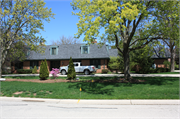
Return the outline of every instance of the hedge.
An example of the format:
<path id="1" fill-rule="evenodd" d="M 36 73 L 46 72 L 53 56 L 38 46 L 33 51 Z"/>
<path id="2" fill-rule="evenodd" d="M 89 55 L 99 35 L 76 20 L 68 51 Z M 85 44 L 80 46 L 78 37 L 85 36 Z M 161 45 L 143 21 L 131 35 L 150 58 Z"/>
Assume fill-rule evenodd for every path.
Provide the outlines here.
<path id="1" fill-rule="evenodd" d="M 19 74 L 31 74 L 32 73 L 32 69 L 18 69 L 17 72 Z"/>

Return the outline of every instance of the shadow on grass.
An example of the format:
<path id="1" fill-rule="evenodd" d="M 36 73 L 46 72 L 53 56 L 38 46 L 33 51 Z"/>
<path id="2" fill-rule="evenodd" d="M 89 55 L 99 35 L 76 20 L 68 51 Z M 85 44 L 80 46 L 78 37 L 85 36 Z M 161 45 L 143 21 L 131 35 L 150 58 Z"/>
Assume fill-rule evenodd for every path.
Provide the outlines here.
<path id="1" fill-rule="evenodd" d="M 110 80 L 110 78 L 108 79 L 108 77 L 94 77 L 96 78 L 92 80 L 95 80 L 95 82 L 84 82 L 86 81 L 78 82 L 77 84 L 77 82 L 70 84 L 68 88 L 79 89 L 80 89 L 81 86 L 82 91 L 92 94 L 101 94 L 112 95 L 113 91 L 114 93 L 114 88 L 112 87 L 130 87 L 141 84 L 142 86 L 147 84 L 152 85 L 159 85 L 157 86 L 166 85 L 172 85 L 174 81 L 176 81 L 180 79 L 176 77 L 135 77 L 133 78 L 138 79 L 142 81 L 143 80 L 144 82 L 135 83 L 131 83 L 125 82 L 127 83 L 115 82 L 104 82 L 102 83 L 96 82 L 96 80 Z M 117 77 L 113 77 L 116 78 L 118 81 L 118 78 Z"/>
<path id="2" fill-rule="evenodd" d="M 179 78 L 175 77 L 133 77 L 136 79 L 143 80 L 145 81 L 140 83 L 140 84 L 144 84 L 157 85 L 164 85 L 171 84 L 175 81 L 179 80 Z"/>

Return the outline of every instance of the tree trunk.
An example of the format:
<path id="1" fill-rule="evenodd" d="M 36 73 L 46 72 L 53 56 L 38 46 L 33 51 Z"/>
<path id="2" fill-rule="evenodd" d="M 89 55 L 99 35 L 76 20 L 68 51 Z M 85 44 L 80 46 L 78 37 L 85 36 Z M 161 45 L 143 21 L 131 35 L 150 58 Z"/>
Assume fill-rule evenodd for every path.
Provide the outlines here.
<path id="1" fill-rule="evenodd" d="M 171 55 L 171 59 L 170 63 L 171 61 L 170 71 L 173 72 L 174 72 L 175 66 L 174 68 L 175 62 L 175 49 L 171 48 L 170 49 Z"/>
<path id="2" fill-rule="evenodd" d="M 124 50 L 123 54 L 124 58 L 124 74 L 125 80 L 130 81 L 130 77 L 131 79 L 130 75 L 130 71 L 129 64 L 130 60 L 129 55 L 129 51 L 128 50 Z"/>

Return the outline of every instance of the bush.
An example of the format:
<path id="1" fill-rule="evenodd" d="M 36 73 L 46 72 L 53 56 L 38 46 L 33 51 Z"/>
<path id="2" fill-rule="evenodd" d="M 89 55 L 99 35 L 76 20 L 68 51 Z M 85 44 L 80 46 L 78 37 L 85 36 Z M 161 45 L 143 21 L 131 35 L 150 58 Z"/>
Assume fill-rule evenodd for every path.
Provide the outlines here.
<path id="1" fill-rule="evenodd" d="M 167 61 L 165 61 L 162 63 L 166 66 L 164 67 L 167 68 L 169 67 L 170 68 L 171 63 L 170 62 L 166 60 Z"/>
<path id="2" fill-rule="evenodd" d="M 32 69 L 18 69 L 17 72 L 19 74 L 31 74 L 32 73 Z"/>
<path id="3" fill-rule="evenodd" d="M 32 71 L 32 74 L 37 74 L 37 67 L 35 65 Z"/>
<path id="4" fill-rule="evenodd" d="M 6 71 L 2 71 L 2 74 L 11 74 Z"/>
<path id="5" fill-rule="evenodd" d="M 68 74 L 67 75 L 68 79 L 71 79 L 69 80 L 74 79 L 76 78 L 76 73 L 74 67 L 73 61 L 71 57 L 70 58 L 68 70 Z"/>
<path id="6" fill-rule="evenodd" d="M 48 71 L 47 64 L 46 60 L 44 61 L 42 61 L 40 67 L 40 72 L 39 76 L 41 80 L 44 80 L 48 78 L 49 76 L 49 72 L 46 71 Z"/>
<path id="7" fill-rule="evenodd" d="M 156 73 L 156 69 L 151 68 L 149 72 L 150 73 Z"/>
<path id="8" fill-rule="evenodd" d="M 57 78 L 57 74 L 60 73 L 59 69 L 56 68 L 52 68 L 52 71 L 49 73 L 53 75 L 53 79 Z"/>
<path id="9" fill-rule="evenodd" d="M 166 72 L 167 68 L 156 68 L 156 73 Z"/>
<path id="10" fill-rule="evenodd" d="M 108 73 L 108 69 L 102 69 L 102 74 L 107 74 Z"/>

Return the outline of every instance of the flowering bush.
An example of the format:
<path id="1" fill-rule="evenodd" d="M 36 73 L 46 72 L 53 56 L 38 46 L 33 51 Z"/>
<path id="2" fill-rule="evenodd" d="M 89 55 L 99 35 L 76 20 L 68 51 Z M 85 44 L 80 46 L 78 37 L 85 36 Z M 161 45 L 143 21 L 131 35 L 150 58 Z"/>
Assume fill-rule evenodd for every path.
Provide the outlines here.
<path id="1" fill-rule="evenodd" d="M 52 68 L 52 71 L 49 73 L 52 74 L 54 79 L 56 78 L 58 73 L 60 73 L 59 69 L 55 68 Z"/>

